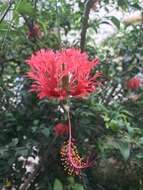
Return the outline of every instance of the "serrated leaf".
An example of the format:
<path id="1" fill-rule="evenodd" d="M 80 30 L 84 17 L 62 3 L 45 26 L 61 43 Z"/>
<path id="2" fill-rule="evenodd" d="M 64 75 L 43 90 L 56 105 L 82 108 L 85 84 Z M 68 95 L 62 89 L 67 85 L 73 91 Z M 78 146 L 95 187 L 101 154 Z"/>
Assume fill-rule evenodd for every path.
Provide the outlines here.
<path id="1" fill-rule="evenodd" d="M 63 186 L 62 182 L 58 179 L 55 179 L 54 184 L 53 190 L 63 190 Z"/>

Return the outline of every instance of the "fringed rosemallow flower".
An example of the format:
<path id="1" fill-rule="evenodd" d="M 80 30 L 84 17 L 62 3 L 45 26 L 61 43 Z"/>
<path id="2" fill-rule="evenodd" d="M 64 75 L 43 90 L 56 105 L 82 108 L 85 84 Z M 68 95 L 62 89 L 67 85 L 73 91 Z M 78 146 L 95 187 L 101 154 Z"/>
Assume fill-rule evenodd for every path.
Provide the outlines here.
<path id="1" fill-rule="evenodd" d="M 49 98 L 66 99 L 72 97 L 83 97 L 88 95 L 92 92 L 96 91 L 96 87 L 101 83 L 97 81 L 97 78 L 101 76 L 101 73 L 97 72 L 94 75 L 92 71 L 99 62 L 100 60 L 96 59 L 89 61 L 86 53 L 82 53 L 77 49 L 68 49 L 60 51 L 46 50 L 42 49 L 31 56 L 26 62 L 30 66 L 30 70 L 28 73 L 28 77 L 33 80 L 33 85 L 32 83 L 31 91 L 38 93 L 38 96 L 40 99 L 45 98 Z M 60 152 L 61 156 L 61 160 L 65 170 L 67 171 L 69 175 L 80 175 L 82 170 L 91 166 L 93 164 L 89 160 L 84 158 L 80 157 L 74 142 L 72 138 L 72 134 L 70 117 L 69 108 L 68 104 L 64 107 L 68 114 L 68 124 L 65 128 L 65 125 L 61 124 L 56 125 L 55 129 L 55 133 L 58 135 L 68 134 L 69 136 L 68 140 L 63 145 Z M 67 131 L 67 126 L 69 127 Z"/>
<path id="2" fill-rule="evenodd" d="M 127 81 L 127 85 L 129 89 L 134 90 L 140 89 L 139 88 L 141 85 L 141 81 L 139 77 L 138 76 L 134 76 L 134 77 Z"/>
<path id="3" fill-rule="evenodd" d="M 31 91 L 38 93 L 38 96 L 40 99 L 45 98 L 53 98 L 64 99 L 68 97 L 82 97 L 86 96 L 91 92 L 96 91 L 96 87 L 100 84 L 96 79 L 102 74 L 98 72 L 93 75 L 91 72 L 94 67 L 99 63 L 99 59 L 95 59 L 90 62 L 86 53 L 82 53 L 77 49 L 68 49 L 61 51 L 54 52 L 53 50 L 47 50 L 43 49 L 31 55 L 31 57 L 25 62 L 30 66 L 30 70 L 28 73 L 28 77 L 33 80 L 33 85 L 32 83 Z"/>

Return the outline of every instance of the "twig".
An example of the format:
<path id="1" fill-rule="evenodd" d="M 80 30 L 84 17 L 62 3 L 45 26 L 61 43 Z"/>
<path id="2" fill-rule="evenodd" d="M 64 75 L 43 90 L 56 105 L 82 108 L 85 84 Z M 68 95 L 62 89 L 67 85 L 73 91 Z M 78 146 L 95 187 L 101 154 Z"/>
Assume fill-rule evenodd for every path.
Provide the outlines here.
<path id="1" fill-rule="evenodd" d="M 105 99 L 102 101 L 105 101 L 105 104 L 108 105 L 109 101 L 110 103 L 111 97 L 116 90 L 118 86 L 118 83 L 112 83 L 114 84 L 113 88 L 112 88 L 110 93 L 106 96 L 105 95 Z"/>
<path id="2" fill-rule="evenodd" d="M 34 2 L 34 6 L 35 12 L 37 8 L 37 4 L 38 0 L 35 0 Z"/>
<path id="3" fill-rule="evenodd" d="M 12 23 L 12 22 L 14 18 L 12 18 L 9 25 L 7 30 L 5 34 L 3 39 L 2 40 L 0 51 L 1 50 L 5 49 L 4 48 L 5 41 L 10 30 Z M 20 0 L 15 3 L 15 7 L 13 11 L 16 11 L 17 7 L 18 7 L 22 0 Z M 11 0 L 10 3 L 10 7 L 8 7 L 7 11 L 6 11 L 7 13 L 14 2 L 14 0 Z M 5 18 L 1 19 L 1 22 L 3 19 Z M 4 14 L 6 15 L 8 13 Z M 4 17 L 5 17 L 6 16 L 4 16 Z M 6 46 L 5 45 L 5 47 L 6 47 Z M 6 52 L 5 51 L 5 53 L 6 53 Z"/>
<path id="4" fill-rule="evenodd" d="M 34 172 L 30 175 L 29 176 L 27 180 L 20 186 L 19 190 L 27 190 L 29 189 L 31 185 L 38 176 L 38 175 L 44 171 L 44 165 L 46 162 L 48 157 L 47 156 L 48 153 L 52 148 L 53 143 L 56 141 L 57 137 L 54 137 L 53 139 L 49 144 L 47 148 L 44 153 L 45 156 L 41 157 L 39 165 L 35 168 Z"/>
<path id="5" fill-rule="evenodd" d="M 89 18 L 90 10 L 92 7 L 94 3 L 96 3 L 97 0 L 88 0 L 87 4 L 86 5 L 85 12 L 83 18 L 82 26 L 81 31 L 81 35 L 80 46 L 81 52 L 83 52 L 85 48 L 86 34 L 88 26 L 88 22 Z"/>
<path id="6" fill-rule="evenodd" d="M 34 171 L 28 178 L 25 182 L 23 182 L 25 183 L 20 186 L 19 190 L 27 190 L 30 186 L 31 184 L 37 176 L 40 171 L 41 167 L 41 164 L 39 164 Z"/>
<path id="7" fill-rule="evenodd" d="M 23 17 L 23 18 L 28 27 L 30 31 L 33 31 L 33 22 L 29 19 L 23 14 L 20 15 Z"/>
<path id="8" fill-rule="evenodd" d="M 9 11 L 11 7 L 14 2 L 14 0 L 11 0 L 9 3 L 9 5 L 5 12 L 0 20 L 0 25 L 1 23 L 2 22 Z"/>

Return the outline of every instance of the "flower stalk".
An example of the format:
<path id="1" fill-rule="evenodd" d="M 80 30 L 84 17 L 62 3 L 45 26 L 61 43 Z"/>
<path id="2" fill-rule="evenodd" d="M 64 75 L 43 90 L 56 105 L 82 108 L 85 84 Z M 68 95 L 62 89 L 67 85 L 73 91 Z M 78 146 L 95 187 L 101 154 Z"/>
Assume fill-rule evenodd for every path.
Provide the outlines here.
<path id="1" fill-rule="evenodd" d="M 62 163 L 64 166 L 64 170 L 68 172 L 69 175 L 73 175 L 73 176 L 77 175 L 81 175 L 81 171 L 84 169 L 88 168 L 88 167 L 92 166 L 92 163 L 87 160 L 83 159 L 85 158 L 80 157 L 76 146 L 74 142 L 74 139 L 72 139 L 72 131 L 70 115 L 69 106 L 66 106 L 66 110 L 68 115 L 69 129 L 69 138 L 67 142 L 65 142 L 61 149 L 60 155 L 61 153 L 61 159 Z"/>

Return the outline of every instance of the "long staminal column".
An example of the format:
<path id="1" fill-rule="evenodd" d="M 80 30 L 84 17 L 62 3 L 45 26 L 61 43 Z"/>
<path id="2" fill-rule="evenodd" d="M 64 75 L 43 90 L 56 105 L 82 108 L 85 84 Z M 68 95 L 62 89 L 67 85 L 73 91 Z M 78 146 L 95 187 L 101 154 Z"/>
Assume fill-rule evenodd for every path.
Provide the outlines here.
<path id="1" fill-rule="evenodd" d="M 82 169 L 84 169 L 89 167 L 93 164 L 87 160 L 84 159 L 80 157 L 76 146 L 74 143 L 74 140 L 72 139 L 71 124 L 69 110 L 68 111 L 69 128 L 69 137 L 68 141 L 64 143 L 61 149 L 61 153 L 60 151 L 61 156 L 61 160 L 64 167 L 64 170 L 70 175 L 80 175 Z"/>

